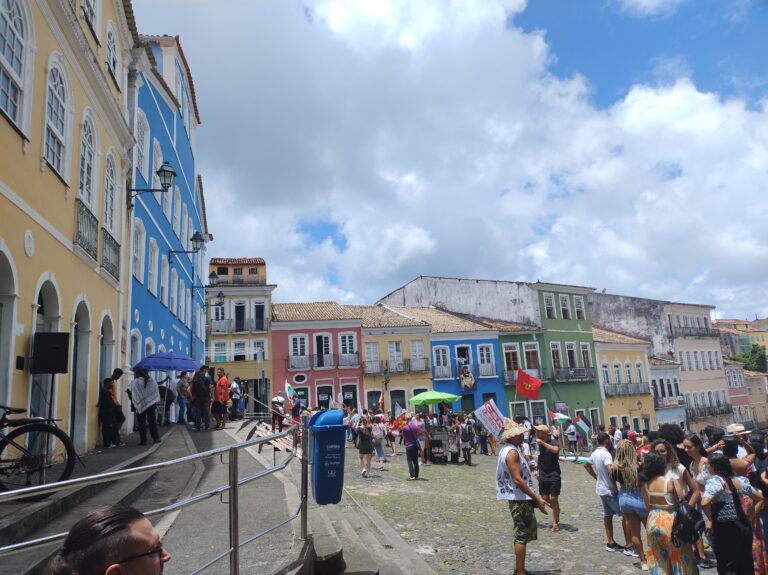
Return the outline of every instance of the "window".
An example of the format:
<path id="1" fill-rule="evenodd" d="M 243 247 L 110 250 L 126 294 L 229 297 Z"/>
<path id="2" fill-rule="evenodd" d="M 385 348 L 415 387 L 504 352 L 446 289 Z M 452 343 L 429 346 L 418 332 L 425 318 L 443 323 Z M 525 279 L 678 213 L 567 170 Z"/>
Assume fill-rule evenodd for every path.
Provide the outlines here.
<path id="1" fill-rule="evenodd" d="M 119 50 L 117 44 L 115 32 L 112 28 L 111 21 L 108 25 L 106 44 L 106 62 L 108 70 L 116 84 L 119 85 L 120 68 L 119 67 Z"/>
<path id="2" fill-rule="evenodd" d="M 147 163 L 149 156 L 149 128 L 145 113 L 138 109 L 136 129 L 136 140 L 137 144 L 136 151 L 136 161 L 139 172 L 146 180 L 148 168 Z"/>
<path id="3" fill-rule="evenodd" d="M 144 265 L 145 229 L 143 223 L 138 218 L 134 220 L 133 247 L 133 262 L 132 260 L 133 275 L 138 281 L 143 283 L 144 279 Z"/>
<path id="4" fill-rule="evenodd" d="M 227 362 L 226 342 L 214 342 L 214 355 L 213 362 Z"/>
<path id="5" fill-rule="evenodd" d="M 167 221 L 171 222 L 173 214 L 173 204 L 174 196 L 178 189 L 175 185 L 174 190 L 170 189 L 162 195 L 164 196 L 163 203 L 163 211 Z"/>
<path id="6" fill-rule="evenodd" d="M 584 320 L 585 316 L 584 301 L 582 296 L 574 296 L 574 304 L 576 319 L 579 320 Z"/>
<path id="7" fill-rule="evenodd" d="M 180 279 L 178 294 L 179 292 L 178 303 L 178 316 L 181 321 L 183 321 L 185 316 L 186 294 L 186 286 L 184 281 Z"/>
<path id="8" fill-rule="evenodd" d="M 400 341 L 390 341 L 388 344 L 389 371 L 397 373 L 404 371 L 404 366 L 402 354 L 402 347 Z"/>
<path id="9" fill-rule="evenodd" d="M 291 356 L 307 356 L 307 340 L 306 336 L 291 336 Z"/>
<path id="10" fill-rule="evenodd" d="M 225 311 L 224 304 L 218 304 L 213 306 L 213 319 L 216 321 L 225 320 Z"/>
<path id="11" fill-rule="evenodd" d="M 27 28 L 20 0 L 5 0 L 0 5 L 0 108 L 19 128 L 21 123 L 21 109 L 23 105 L 23 96 L 27 96 L 23 90 L 25 71 L 25 54 L 27 37 Z"/>
<path id="12" fill-rule="evenodd" d="M 341 334 L 339 337 L 339 345 L 341 354 L 352 354 L 356 353 L 355 348 L 355 338 L 354 334 Z"/>
<path id="13" fill-rule="evenodd" d="M 421 340 L 410 340 L 411 366 L 411 371 L 422 371 L 426 370 L 426 364 L 424 348 L 424 342 Z"/>
<path id="14" fill-rule="evenodd" d="M 111 231 L 116 231 L 115 224 L 115 214 L 116 204 L 115 200 L 116 186 L 116 174 L 115 162 L 111 155 L 107 157 L 105 168 L 104 201 L 104 227 Z"/>
<path id="15" fill-rule="evenodd" d="M 588 368 L 592 368 L 591 361 L 591 355 L 590 344 L 582 342 L 580 345 L 582 360 L 583 367 Z"/>
<path id="16" fill-rule="evenodd" d="M 367 342 L 364 349 L 365 355 L 365 373 L 380 373 L 381 371 L 379 360 L 379 348 L 378 343 Z"/>
<path id="17" fill-rule="evenodd" d="M 267 344 L 266 340 L 253 340 L 253 359 L 258 362 L 263 361 L 267 359 Z"/>
<path id="18" fill-rule="evenodd" d="M 153 156 L 152 163 L 151 186 L 153 189 L 158 190 L 162 189 L 157 171 L 159 170 L 163 163 L 163 156 L 161 147 L 158 139 L 153 139 Z M 154 193 L 154 195 L 159 205 L 163 205 L 163 195 L 168 196 L 167 192 L 158 191 Z"/>
<path id="19" fill-rule="evenodd" d="M 566 343 L 566 355 L 568 363 L 568 367 L 574 368 L 578 366 L 577 360 L 576 347 L 576 343 L 570 342 L 572 343 Z"/>
<path id="20" fill-rule="evenodd" d="M 540 363 L 538 345 L 537 343 L 523 343 L 523 350 L 525 361 L 525 368 L 529 370 L 538 370 L 540 367 Z"/>
<path id="21" fill-rule="evenodd" d="M 479 369 L 479 375 L 488 377 L 496 375 L 494 365 L 494 357 L 492 345 L 483 344 L 477 346 Z"/>
<path id="22" fill-rule="evenodd" d="M 96 0 L 82 0 L 82 11 L 88 25 L 95 36 L 97 27 L 96 24 Z"/>
<path id="23" fill-rule="evenodd" d="M 86 115 L 82 127 L 80 157 L 79 178 L 79 198 L 88 205 L 92 207 L 93 195 L 93 180 L 95 168 L 95 134 L 92 120 Z"/>
<path id="24" fill-rule="evenodd" d="M 694 369 L 693 358 L 691 351 L 686 351 L 685 353 L 685 357 L 686 361 L 685 363 L 687 371 L 688 370 L 692 370 Z"/>
<path id="25" fill-rule="evenodd" d="M 233 273 L 234 276 L 242 276 L 243 274 L 243 268 L 234 268 Z"/>
<path id="26" fill-rule="evenodd" d="M 169 305 L 170 311 L 175 315 L 177 312 L 178 281 L 178 274 L 175 268 L 170 271 L 170 282 Z"/>
<path id="27" fill-rule="evenodd" d="M 699 352 L 695 351 L 693 352 L 695 368 L 698 371 L 700 371 L 702 366 L 701 367 Z"/>
<path id="28" fill-rule="evenodd" d="M 552 364 L 554 369 L 557 370 L 562 368 L 561 351 L 559 342 L 551 342 L 550 344 Z"/>
<path id="29" fill-rule="evenodd" d="M 621 370 L 621 365 L 617 363 L 615 363 L 613 367 L 614 376 L 615 382 L 616 384 L 620 384 L 622 383 Z"/>
<path id="30" fill-rule="evenodd" d="M 449 353 L 447 347 L 442 346 L 440 347 L 435 347 L 433 351 L 434 357 L 434 377 L 444 379 L 451 378 L 451 369 L 449 361 Z"/>
<path id="31" fill-rule="evenodd" d="M 154 295 L 157 295 L 157 279 L 159 255 L 158 247 L 155 239 L 151 237 L 149 244 L 148 268 L 147 285 L 148 290 Z"/>
<path id="32" fill-rule="evenodd" d="M 632 368 L 631 364 L 627 363 L 625 365 L 625 382 L 628 384 L 632 384 L 633 382 L 632 372 Z"/>
<path id="33" fill-rule="evenodd" d="M 191 218 L 189 218 L 188 223 L 188 231 L 185 244 L 186 246 L 185 250 L 191 250 L 192 245 L 191 244 L 191 238 L 193 234 L 194 226 Z M 198 269 L 202 269 L 198 264 Z"/>
<path id="34" fill-rule="evenodd" d="M 544 294 L 545 313 L 546 319 L 556 319 L 556 313 L 554 305 L 554 294 Z"/>
<path id="35" fill-rule="evenodd" d="M 711 370 L 715 370 L 714 353 L 713 351 L 709 351 L 707 352 L 709 363 L 709 369 Z"/>
<path id="36" fill-rule="evenodd" d="M 604 384 L 610 384 L 610 372 L 608 363 L 603 363 L 601 367 L 602 378 Z"/>
<path id="37" fill-rule="evenodd" d="M 167 257 L 163 254 L 162 259 L 160 281 L 160 300 L 162 304 L 167 306 L 168 302 L 168 298 L 169 264 Z"/>
<path id="38" fill-rule="evenodd" d="M 684 355 L 682 351 L 678 353 L 678 363 L 680 364 L 681 370 L 682 371 L 686 371 L 686 368 L 684 360 Z"/>
<path id="39" fill-rule="evenodd" d="M 635 365 L 637 377 L 637 382 L 641 384 L 644 380 L 643 365 L 639 362 Z"/>
<path id="40" fill-rule="evenodd" d="M 257 268 L 253 267 L 249 268 L 248 269 L 248 275 L 257 275 Z"/>
<path id="41" fill-rule="evenodd" d="M 559 302 L 561 314 L 561 318 L 565 320 L 571 319 L 570 306 L 570 300 L 568 295 L 564 295 L 560 294 L 559 297 Z"/>
<path id="42" fill-rule="evenodd" d="M 186 250 L 189 248 L 186 248 L 188 236 L 188 216 L 187 205 L 183 204 L 182 208 L 181 217 L 181 229 L 180 238 L 182 249 Z M 187 254 L 187 258 L 193 255 L 191 254 Z"/>
<path id="43" fill-rule="evenodd" d="M 505 343 L 503 347 L 505 369 L 509 372 L 516 372 L 520 367 L 518 345 L 513 343 Z"/>
<path id="44" fill-rule="evenodd" d="M 176 186 L 174 191 L 173 206 L 173 221 L 172 221 L 174 233 L 175 233 L 177 237 L 181 238 L 181 198 L 180 189 Z"/>
<path id="45" fill-rule="evenodd" d="M 720 358 L 720 354 L 719 350 L 714 352 L 715 356 L 715 365 L 717 370 L 721 369 Z"/>
<path id="46" fill-rule="evenodd" d="M 246 354 L 246 343 L 243 341 L 235 341 L 233 348 L 233 361 L 244 361 L 247 359 Z"/>
<path id="47" fill-rule="evenodd" d="M 541 400 L 530 400 L 531 418 L 531 423 L 534 425 L 547 424 L 547 412 L 546 405 L 545 401 Z"/>
<path id="48" fill-rule="evenodd" d="M 54 66 L 50 71 L 48 77 L 44 157 L 46 161 L 60 176 L 64 178 L 65 154 L 66 150 L 65 145 L 67 94 L 63 73 L 59 68 Z"/>
<path id="49" fill-rule="evenodd" d="M 609 419 L 609 426 L 619 427 L 618 426 L 617 416 L 610 416 Z"/>

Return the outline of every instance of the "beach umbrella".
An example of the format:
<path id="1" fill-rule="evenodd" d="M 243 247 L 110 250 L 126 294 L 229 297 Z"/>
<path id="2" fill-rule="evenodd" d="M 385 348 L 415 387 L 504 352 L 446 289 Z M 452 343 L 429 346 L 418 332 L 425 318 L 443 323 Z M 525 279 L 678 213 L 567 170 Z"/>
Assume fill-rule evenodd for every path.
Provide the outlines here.
<path id="1" fill-rule="evenodd" d="M 435 391 L 428 391 L 418 394 L 409 400 L 409 403 L 420 406 L 437 404 L 440 403 L 450 403 L 461 400 L 461 396 Z"/>
<path id="2" fill-rule="evenodd" d="M 180 353 L 172 352 L 159 352 L 146 357 L 135 365 L 132 369 L 143 368 L 149 371 L 193 371 L 197 370 L 200 364 L 189 356 Z"/>

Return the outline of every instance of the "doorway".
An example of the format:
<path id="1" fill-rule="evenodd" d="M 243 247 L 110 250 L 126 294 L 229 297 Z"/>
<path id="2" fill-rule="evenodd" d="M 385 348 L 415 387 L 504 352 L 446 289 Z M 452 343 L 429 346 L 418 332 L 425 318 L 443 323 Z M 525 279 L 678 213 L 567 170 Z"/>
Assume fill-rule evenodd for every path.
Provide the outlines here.
<path id="1" fill-rule="evenodd" d="M 91 333 L 90 314 L 86 304 L 81 301 L 76 308 L 75 321 L 73 328 L 72 365 L 72 373 L 70 379 L 70 397 L 69 434 L 72 439 L 77 451 L 85 451 L 87 438 L 87 418 L 89 370 L 90 363 L 89 359 L 90 353 L 89 339 Z"/>
<path id="2" fill-rule="evenodd" d="M 351 408 L 358 408 L 358 393 L 356 385 L 342 385 L 341 388 L 343 401 L 344 405 L 346 405 Z"/>
<path id="3" fill-rule="evenodd" d="M 475 402 L 474 395 L 469 394 L 467 395 L 461 395 L 461 410 L 464 414 L 468 414 L 474 412 L 475 408 Z"/>
<path id="4" fill-rule="evenodd" d="M 316 387 L 317 401 L 317 406 L 322 409 L 330 409 L 332 400 L 333 392 L 333 387 L 324 385 Z"/>
<path id="5" fill-rule="evenodd" d="M 246 328 L 246 308 L 244 303 L 236 303 L 234 307 L 234 324 L 235 322 L 234 331 L 237 332 L 243 332 L 248 331 Z"/>

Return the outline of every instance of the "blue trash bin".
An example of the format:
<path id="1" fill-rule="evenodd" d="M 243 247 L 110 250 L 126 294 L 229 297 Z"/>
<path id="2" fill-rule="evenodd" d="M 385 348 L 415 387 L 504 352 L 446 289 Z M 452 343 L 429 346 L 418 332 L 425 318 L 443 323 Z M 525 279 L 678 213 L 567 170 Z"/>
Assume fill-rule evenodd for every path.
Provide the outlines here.
<path id="1" fill-rule="evenodd" d="M 340 501 L 342 493 L 344 477 L 344 466 L 346 442 L 346 427 L 343 423 L 343 410 L 329 410 L 316 413 L 312 416 L 309 425 L 312 436 L 312 491 L 313 497 L 318 505 L 336 504 Z"/>

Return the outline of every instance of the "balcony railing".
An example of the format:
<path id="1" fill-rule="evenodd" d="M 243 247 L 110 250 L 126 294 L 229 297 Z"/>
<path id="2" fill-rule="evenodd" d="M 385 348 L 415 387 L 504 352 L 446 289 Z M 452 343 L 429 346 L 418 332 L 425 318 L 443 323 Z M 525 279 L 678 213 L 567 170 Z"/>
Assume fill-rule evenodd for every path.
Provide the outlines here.
<path id="1" fill-rule="evenodd" d="M 382 360 L 373 360 L 364 362 L 364 374 L 374 375 L 383 374 L 385 370 L 386 366 L 386 362 Z"/>
<path id="2" fill-rule="evenodd" d="M 417 373 L 429 371 L 429 363 L 427 358 L 407 358 L 396 361 L 374 360 L 365 362 L 364 367 L 364 373 L 371 375 L 384 374 L 395 375 L 407 373 Z"/>
<path id="3" fill-rule="evenodd" d="M 411 358 L 411 359 L 405 359 L 407 371 L 411 373 L 415 373 L 424 372 L 429 370 L 429 363 L 427 358 Z"/>
<path id="4" fill-rule="evenodd" d="M 218 275 L 215 282 L 210 283 L 211 286 L 244 285 L 265 285 L 264 277 L 257 274 L 249 274 L 247 275 Z"/>
<path id="5" fill-rule="evenodd" d="M 360 365 L 358 353 L 343 353 L 338 356 L 339 361 L 338 362 L 339 367 L 356 367 Z"/>
<path id="6" fill-rule="evenodd" d="M 594 379 L 595 375 L 595 371 L 594 368 L 576 367 L 570 368 L 559 368 L 554 370 L 554 376 L 557 381 L 564 381 L 585 380 Z"/>
<path id="7" fill-rule="evenodd" d="M 407 372 L 405 360 L 401 359 L 394 360 L 390 359 L 387 363 L 387 371 L 391 374 L 400 374 Z"/>
<path id="8" fill-rule="evenodd" d="M 518 377 L 517 369 L 509 370 L 505 369 L 503 372 L 503 379 L 504 385 L 515 385 L 517 381 Z M 527 374 L 540 379 L 542 378 L 542 374 L 540 369 L 527 369 L 523 371 Z"/>
<path id="9" fill-rule="evenodd" d="M 645 383 L 639 383 L 635 384 L 606 384 L 602 386 L 606 397 L 616 397 L 634 395 L 645 395 L 650 394 L 650 386 Z"/>
<path id="10" fill-rule="evenodd" d="M 102 251 L 102 267 L 118 281 L 120 268 L 119 261 L 120 247 L 117 241 L 108 233 L 106 229 L 102 228 L 102 238 L 103 242 Z"/>
<path id="11" fill-rule="evenodd" d="M 265 318 L 260 320 L 252 319 L 229 319 L 211 320 L 210 329 L 211 333 L 251 333 L 264 332 L 269 330 L 269 320 Z"/>
<path id="12" fill-rule="evenodd" d="M 309 369 L 310 362 L 310 358 L 306 355 L 300 356 L 288 356 L 288 369 L 301 370 Z"/>
<path id="13" fill-rule="evenodd" d="M 728 415 L 732 414 L 732 408 L 730 404 L 727 403 L 713 406 L 693 407 L 687 407 L 686 412 L 689 418 L 694 420 L 713 416 L 724 415 Z"/>
<path id="14" fill-rule="evenodd" d="M 478 372 L 480 377 L 496 377 L 496 369 L 494 364 L 479 364 L 478 368 Z"/>
<path id="15" fill-rule="evenodd" d="M 334 357 L 332 354 L 313 354 L 313 368 L 330 368 L 335 366 Z"/>
<path id="16" fill-rule="evenodd" d="M 720 338 L 720 330 L 718 329 L 697 327 L 678 327 L 676 326 L 672 328 L 673 337 L 680 338 Z"/>
<path id="17" fill-rule="evenodd" d="M 93 260 L 97 260 L 98 250 L 98 221 L 86 204 L 79 199 L 76 199 L 77 217 L 75 239 L 75 244 L 81 247 Z"/>
<path id="18" fill-rule="evenodd" d="M 660 397 L 656 396 L 658 397 L 654 397 L 654 404 L 655 408 L 664 408 L 681 406 L 685 406 L 685 400 L 684 396 L 676 396 Z"/>
<path id="19" fill-rule="evenodd" d="M 455 377 L 451 365 L 435 365 L 433 368 L 433 379 L 452 379 Z"/>

